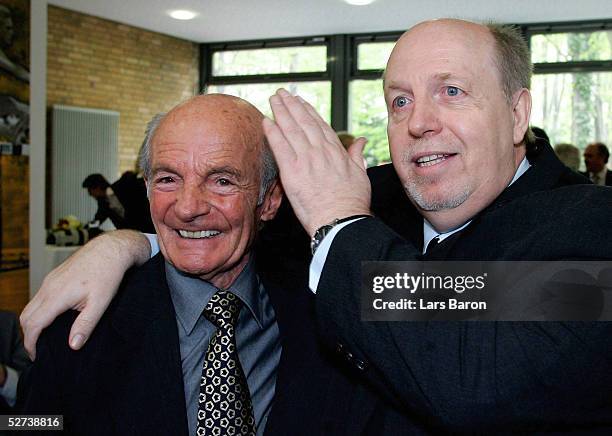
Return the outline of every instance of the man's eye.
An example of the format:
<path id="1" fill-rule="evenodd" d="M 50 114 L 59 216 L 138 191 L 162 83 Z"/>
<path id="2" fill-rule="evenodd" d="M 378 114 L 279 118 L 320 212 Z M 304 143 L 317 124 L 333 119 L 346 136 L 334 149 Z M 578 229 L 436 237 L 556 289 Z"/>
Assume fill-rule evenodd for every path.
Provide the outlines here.
<path id="1" fill-rule="evenodd" d="M 224 178 L 221 178 L 217 180 L 217 183 L 222 186 L 227 186 L 231 185 L 231 183 L 228 179 Z"/>
<path id="2" fill-rule="evenodd" d="M 408 98 L 407 98 L 403 96 L 399 96 L 394 99 L 393 104 L 394 107 L 401 108 L 407 105 L 409 102 Z"/>
<path id="3" fill-rule="evenodd" d="M 446 93 L 447 95 L 452 97 L 460 95 L 462 92 L 459 88 L 452 86 L 448 86 L 446 89 Z"/>
<path id="4" fill-rule="evenodd" d="M 169 176 L 165 176 L 158 179 L 157 182 L 163 184 L 171 183 L 175 180 L 173 178 Z"/>

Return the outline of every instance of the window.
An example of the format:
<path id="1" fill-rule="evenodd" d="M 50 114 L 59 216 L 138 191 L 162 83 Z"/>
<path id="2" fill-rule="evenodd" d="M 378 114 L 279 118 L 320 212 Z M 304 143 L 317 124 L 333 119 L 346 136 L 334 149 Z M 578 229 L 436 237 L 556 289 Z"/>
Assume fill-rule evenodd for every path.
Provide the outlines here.
<path id="1" fill-rule="evenodd" d="M 212 75 L 216 77 L 223 76 L 236 76 L 289 73 L 318 72 L 326 72 L 326 65 L 327 53 L 326 46 L 301 47 L 267 48 L 248 50 L 218 51 L 214 53 L 212 59 L 213 70 Z"/>
<path id="2" fill-rule="evenodd" d="M 349 95 L 349 131 L 357 137 L 362 136 L 366 137 L 368 140 L 364 153 L 368 166 L 375 166 L 383 163 L 390 162 L 390 158 L 386 131 L 387 121 L 387 111 L 383 95 L 383 90 L 382 79 L 375 80 L 354 80 L 350 82 Z"/>
<path id="3" fill-rule="evenodd" d="M 356 136 L 363 136 L 369 139 L 364 151 L 368 167 L 390 162 L 390 157 L 386 132 L 387 122 L 387 112 L 383 94 L 382 75 L 388 59 L 395 44 L 395 40 L 399 37 L 398 33 L 373 36 L 357 36 L 353 38 L 353 55 L 356 60 L 351 76 L 349 85 L 348 124 L 348 131 Z"/>
<path id="4" fill-rule="evenodd" d="M 587 23 L 573 26 L 565 25 L 536 25 L 525 28 L 529 39 L 534 72 L 532 84 L 533 105 L 531 123 L 544 128 L 553 143 L 571 143 L 582 149 L 590 142 L 601 141 L 610 145 L 612 136 L 612 23 Z"/>
<path id="5" fill-rule="evenodd" d="M 357 57 L 357 64 L 358 70 L 384 70 L 385 67 L 396 41 L 392 41 L 390 42 L 384 42 L 362 43 L 358 44 Z"/>
<path id="6" fill-rule="evenodd" d="M 257 107 L 261 112 L 272 118 L 271 110 L 269 104 L 269 97 L 275 93 L 277 89 L 282 87 L 288 90 L 293 95 L 299 95 L 314 106 L 324 119 L 329 123 L 331 118 L 331 83 L 328 81 L 316 81 L 312 82 L 288 82 L 239 84 L 235 85 L 229 84 L 211 85 L 207 88 L 209 93 L 223 93 L 236 96 L 248 101 Z"/>
<path id="7" fill-rule="evenodd" d="M 202 58 L 206 61 L 210 58 L 210 66 L 202 72 L 202 82 L 207 84 L 206 91 L 224 93 L 240 97 L 252 103 L 266 115 L 271 116 L 268 99 L 278 88 L 283 87 L 293 94 L 299 94 L 312 104 L 327 121 L 331 122 L 331 83 L 328 68 L 328 41 L 324 38 L 307 38 L 287 41 L 270 41 L 239 43 L 229 43 L 204 47 Z"/>
<path id="8" fill-rule="evenodd" d="M 390 161 L 386 132 L 387 116 L 382 87 L 382 73 L 400 31 L 371 34 L 335 35 L 273 40 L 201 44 L 201 81 L 209 92 L 221 92 L 239 96 L 251 102 L 267 115 L 271 115 L 268 100 L 278 87 L 284 87 L 308 100 L 336 130 L 345 130 L 357 136 L 366 136 L 369 141 L 365 149 L 366 160 L 370 166 Z M 590 142 L 599 141 L 612 145 L 612 20 L 594 22 L 528 24 L 521 27 L 530 44 L 534 69 L 532 84 L 533 105 L 531 122 L 546 130 L 553 144 L 564 142 L 572 143 L 582 148 Z"/>

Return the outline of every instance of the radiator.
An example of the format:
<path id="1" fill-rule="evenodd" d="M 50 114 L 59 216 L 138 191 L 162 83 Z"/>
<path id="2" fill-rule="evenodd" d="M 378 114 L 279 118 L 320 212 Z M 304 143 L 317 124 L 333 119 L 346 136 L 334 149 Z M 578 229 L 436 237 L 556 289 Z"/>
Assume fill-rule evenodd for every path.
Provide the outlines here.
<path id="1" fill-rule="evenodd" d="M 55 105 L 52 108 L 51 191 L 51 224 L 56 224 L 61 216 L 74 215 L 83 223 L 92 220 L 97 209 L 97 202 L 87 194 L 87 190 L 81 187 L 83 180 L 91 173 L 102 173 L 111 184 L 118 178 L 118 147 L 119 113 L 114 111 Z"/>

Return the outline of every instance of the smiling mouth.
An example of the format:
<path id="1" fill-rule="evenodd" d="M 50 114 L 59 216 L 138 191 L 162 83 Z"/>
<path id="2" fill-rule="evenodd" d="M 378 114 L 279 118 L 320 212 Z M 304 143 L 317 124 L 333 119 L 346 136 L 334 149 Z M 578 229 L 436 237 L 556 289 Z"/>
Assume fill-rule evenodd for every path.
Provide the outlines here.
<path id="1" fill-rule="evenodd" d="M 449 154 L 435 154 L 419 157 L 415 162 L 418 167 L 427 167 L 432 166 L 438 164 L 455 155 L 457 153 L 453 153 Z"/>
<path id="2" fill-rule="evenodd" d="M 181 230 L 177 230 L 177 232 L 182 238 L 191 239 L 200 239 L 211 238 L 215 236 L 220 234 L 222 232 L 215 230 L 192 231 Z"/>

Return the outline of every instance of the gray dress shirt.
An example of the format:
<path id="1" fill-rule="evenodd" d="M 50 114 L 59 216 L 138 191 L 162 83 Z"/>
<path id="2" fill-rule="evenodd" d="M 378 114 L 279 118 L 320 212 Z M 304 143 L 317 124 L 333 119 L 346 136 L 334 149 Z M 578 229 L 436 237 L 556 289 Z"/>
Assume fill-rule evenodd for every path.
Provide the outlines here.
<path id="1" fill-rule="evenodd" d="M 246 376 L 252 401 L 255 421 L 257 428 L 257 435 L 262 435 L 271 409 L 275 390 L 276 373 L 281 353 L 281 346 L 279 332 L 273 308 L 268 295 L 255 272 L 252 258 L 234 283 L 228 290 L 238 296 L 244 304 L 235 327 L 238 356 Z M 166 275 L 177 319 L 184 388 L 189 431 L 191 435 L 196 435 L 198 402 L 202 367 L 209 342 L 217 328 L 201 314 L 217 288 L 205 281 L 182 273 L 166 262 Z"/>

